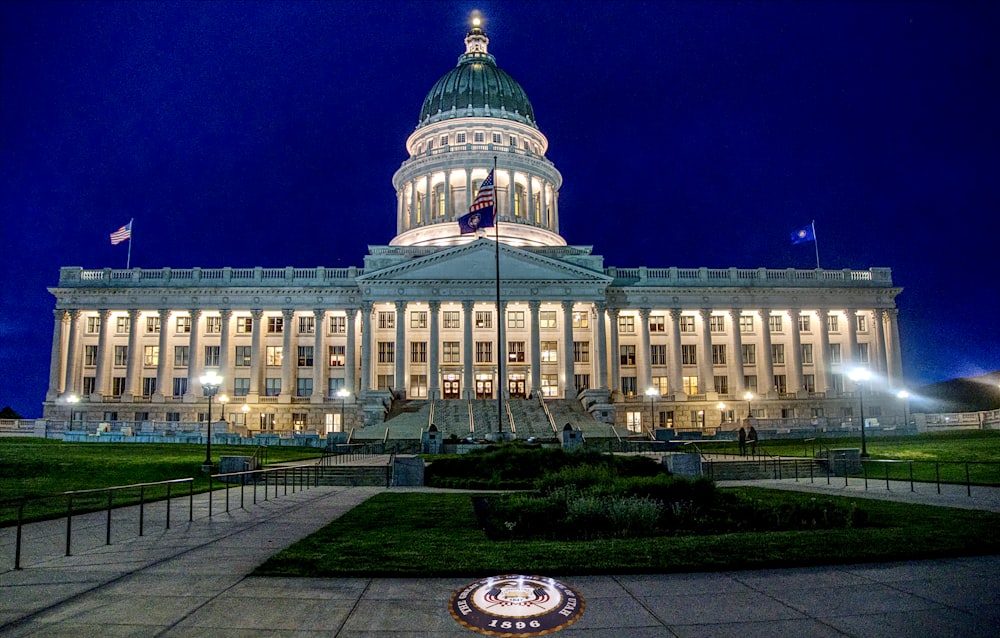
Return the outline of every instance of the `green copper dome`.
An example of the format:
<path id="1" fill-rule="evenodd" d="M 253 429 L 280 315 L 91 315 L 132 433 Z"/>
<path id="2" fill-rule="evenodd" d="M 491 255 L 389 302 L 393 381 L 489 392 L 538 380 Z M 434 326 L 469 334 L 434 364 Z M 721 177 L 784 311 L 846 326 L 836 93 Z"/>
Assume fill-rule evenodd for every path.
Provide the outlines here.
<path id="1" fill-rule="evenodd" d="M 523 89 L 509 74 L 497 67 L 494 57 L 487 52 L 488 39 L 480 27 L 474 26 L 465 39 L 466 51 L 458 60 L 458 65 L 443 76 L 436 82 L 424 100 L 420 114 L 417 128 L 436 122 L 453 118 L 474 116 L 503 118 L 519 122 L 537 128 L 532 107 Z"/>

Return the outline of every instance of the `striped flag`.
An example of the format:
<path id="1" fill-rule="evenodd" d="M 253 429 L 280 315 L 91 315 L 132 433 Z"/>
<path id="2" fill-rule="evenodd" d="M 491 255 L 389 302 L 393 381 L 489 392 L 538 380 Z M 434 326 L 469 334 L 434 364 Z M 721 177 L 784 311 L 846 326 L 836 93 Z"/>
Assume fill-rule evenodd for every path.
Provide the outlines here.
<path id="1" fill-rule="evenodd" d="M 494 174 L 492 170 L 480 186 L 468 213 L 458 219 L 461 234 L 473 233 L 480 229 L 494 226 L 495 208 Z"/>
<path id="2" fill-rule="evenodd" d="M 132 221 L 110 234 L 110 240 L 112 245 L 116 245 L 130 239 L 131 235 Z"/>

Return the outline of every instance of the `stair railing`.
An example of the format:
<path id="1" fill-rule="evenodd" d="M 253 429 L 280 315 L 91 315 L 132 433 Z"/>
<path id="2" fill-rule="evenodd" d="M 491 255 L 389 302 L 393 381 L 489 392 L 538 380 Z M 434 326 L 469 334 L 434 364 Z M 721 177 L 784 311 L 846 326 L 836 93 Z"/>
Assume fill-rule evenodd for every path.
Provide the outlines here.
<path id="1" fill-rule="evenodd" d="M 543 410 L 547 418 L 551 428 L 554 434 L 558 437 L 559 432 L 555 422 L 554 418 L 549 409 L 543 398 L 544 397 L 539 396 L 538 399 Z"/>
<path id="2" fill-rule="evenodd" d="M 504 406 L 508 421 L 511 432 L 516 435 L 516 427 L 515 420 L 513 416 L 509 401 L 504 400 Z"/>

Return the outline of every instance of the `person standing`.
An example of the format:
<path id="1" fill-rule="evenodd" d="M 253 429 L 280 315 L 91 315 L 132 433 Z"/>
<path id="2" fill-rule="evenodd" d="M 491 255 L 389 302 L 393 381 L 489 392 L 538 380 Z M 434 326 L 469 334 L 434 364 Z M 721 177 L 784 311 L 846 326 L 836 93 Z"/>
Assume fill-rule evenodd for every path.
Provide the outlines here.
<path id="1" fill-rule="evenodd" d="M 750 426 L 747 441 L 750 446 L 750 452 L 752 456 L 756 455 L 758 436 L 757 432 L 754 426 Z"/>
<path id="2" fill-rule="evenodd" d="M 738 432 L 739 452 L 740 456 L 745 456 L 747 449 L 747 433 L 744 427 L 741 426 Z"/>

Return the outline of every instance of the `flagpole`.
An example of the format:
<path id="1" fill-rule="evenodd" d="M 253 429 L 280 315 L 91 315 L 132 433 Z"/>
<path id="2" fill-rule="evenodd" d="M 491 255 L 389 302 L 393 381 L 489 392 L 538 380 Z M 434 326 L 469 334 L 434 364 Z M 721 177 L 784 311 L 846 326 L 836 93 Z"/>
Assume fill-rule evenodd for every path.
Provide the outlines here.
<path id="1" fill-rule="evenodd" d="M 132 225 L 134 221 L 134 218 L 131 218 L 129 224 L 129 238 L 128 242 L 127 263 L 126 270 L 130 270 L 130 259 L 132 240 Z"/>
<path id="2" fill-rule="evenodd" d="M 814 219 L 811 223 L 812 232 L 816 258 L 816 265 L 817 269 L 821 269 L 818 248 L 818 239 L 816 234 L 815 225 Z"/>
<path id="3" fill-rule="evenodd" d="M 497 392 L 498 404 L 497 427 L 498 439 L 502 430 L 504 363 L 506 351 L 503 347 L 503 335 L 502 328 L 504 321 L 501 303 L 499 233 L 499 225 L 497 199 L 494 189 L 494 216 L 496 269 L 496 287 L 497 325 L 497 337 L 498 349 L 497 353 L 498 367 Z M 494 156 L 494 167 L 493 172 L 494 188 L 496 190 L 496 178 L 497 156 Z"/>

